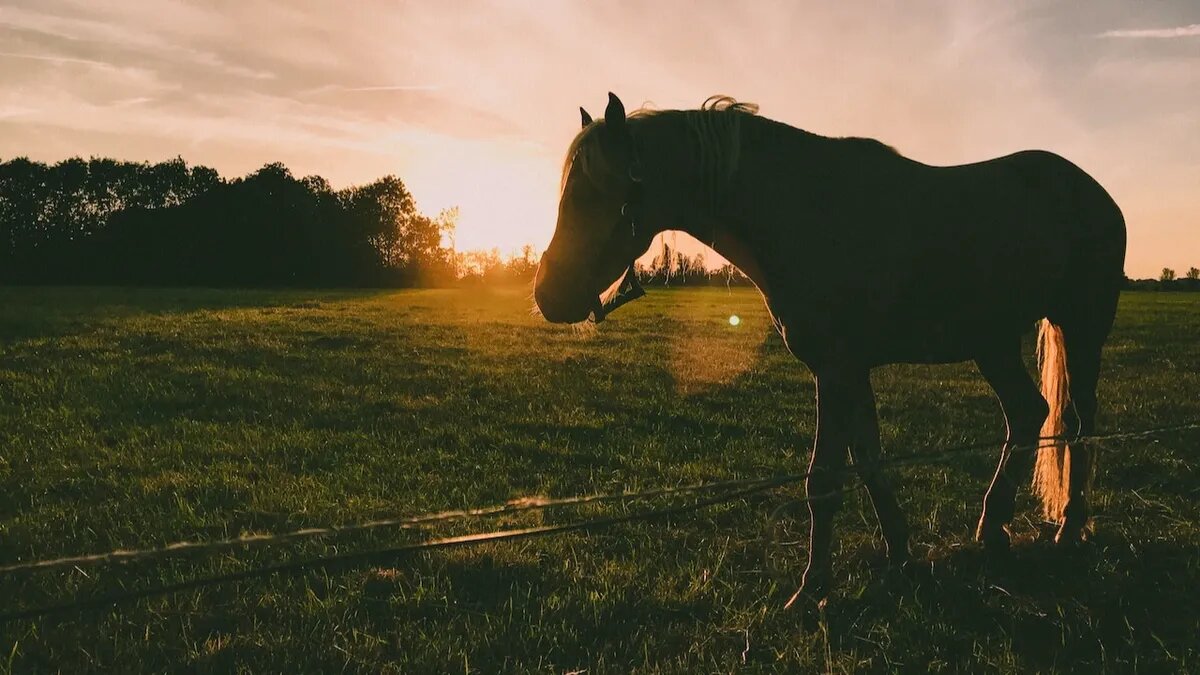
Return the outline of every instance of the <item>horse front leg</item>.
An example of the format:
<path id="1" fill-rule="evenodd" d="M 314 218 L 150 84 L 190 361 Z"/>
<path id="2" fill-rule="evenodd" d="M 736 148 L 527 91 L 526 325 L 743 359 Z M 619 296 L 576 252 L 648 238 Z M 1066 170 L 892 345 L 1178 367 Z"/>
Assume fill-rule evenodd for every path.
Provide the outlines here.
<path id="1" fill-rule="evenodd" d="M 816 380 L 818 420 L 815 441 L 806 482 L 806 489 L 811 521 L 809 562 L 800 588 L 787 603 L 788 608 L 799 600 L 807 605 L 806 610 L 815 609 L 827 598 L 831 582 L 831 570 L 833 539 L 833 521 L 842 501 L 841 490 L 844 478 L 845 461 L 851 438 L 851 425 L 853 418 L 853 380 L 840 373 L 817 373 Z"/>
<path id="2" fill-rule="evenodd" d="M 875 399 L 868 373 L 863 371 L 856 386 L 858 392 L 854 398 L 854 413 L 851 431 L 850 455 L 854 462 L 854 467 L 866 489 L 876 515 L 891 563 L 898 569 L 904 569 L 909 561 L 908 539 L 909 529 L 907 521 L 888 482 L 878 464 L 881 458 L 880 433 Z"/>

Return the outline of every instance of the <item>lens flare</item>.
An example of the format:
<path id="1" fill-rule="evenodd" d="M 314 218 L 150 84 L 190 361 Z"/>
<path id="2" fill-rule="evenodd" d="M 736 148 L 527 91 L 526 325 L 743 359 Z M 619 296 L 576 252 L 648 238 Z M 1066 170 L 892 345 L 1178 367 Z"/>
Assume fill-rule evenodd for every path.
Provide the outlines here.
<path id="1" fill-rule="evenodd" d="M 741 322 L 740 316 L 735 315 L 731 315 L 729 318 L 729 324 L 732 326 L 738 326 Z"/>

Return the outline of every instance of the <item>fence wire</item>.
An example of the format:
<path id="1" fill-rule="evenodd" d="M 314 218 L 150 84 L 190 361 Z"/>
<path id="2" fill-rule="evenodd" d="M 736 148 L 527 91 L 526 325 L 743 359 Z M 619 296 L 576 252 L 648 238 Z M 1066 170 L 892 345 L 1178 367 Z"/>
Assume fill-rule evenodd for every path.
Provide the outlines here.
<path id="1" fill-rule="evenodd" d="M 0 568 L 0 576 L 108 563 L 125 563 L 192 554 L 203 554 L 238 547 L 265 545 L 386 528 L 409 529 L 429 524 L 479 517 L 493 517 L 528 511 L 589 504 L 625 502 L 686 495 L 718 494 L 683 505 L 554 525 L 484 532 L 434 539 L 406 545 L 299 560 L 136 590 L 73 600 L 57 604 L 0 613 L 0 623 L 106 607 L 209 586 L 314 569 L 333 570 L 391 561 L 397 558 L 426 551 L 579 532 L 593 531 L 621 524 L 656 520 L 693 512 L 806 480 L 811 471 L 763 478 L 737 479 L 642 491 L 549 498 L 540 496 L 526 497 L 495 505 L 368 521 L 350 525 L 309 528 L 274 534 L 249 534 L 234 538 L 203 542 L 183 541 L 156 548 L 133 550 L 120 549 L 107 552 L 11 564 Z M 1170 432 L 1200 429 L 1200 420 L 1123 432 L 1066 437 L 1039 437 L 1033 444 L 1007 446 L 1008 452 L 1033 451 L 1065 443 L 1104 442 L 1150 438 Z M 939 463 L 969 453 L 1006 445 L 1001 441 L 957 445 L 938 452 L 913 453 L 863 465 L 851 464 L 838 470 L 849 474 L 860 470 Z M 833 493 L 810 495 L 796 501 L 800 503 L 833 497 L 850 490 L 844 489 Z"/>

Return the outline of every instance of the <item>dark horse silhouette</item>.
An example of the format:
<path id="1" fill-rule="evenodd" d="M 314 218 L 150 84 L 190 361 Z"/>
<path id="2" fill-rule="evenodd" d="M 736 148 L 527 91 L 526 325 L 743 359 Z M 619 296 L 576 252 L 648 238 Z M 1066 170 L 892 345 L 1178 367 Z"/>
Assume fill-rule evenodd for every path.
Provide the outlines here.
<path id="1" fill-rule="evenodd" d="M 1088 497 L 1096 450 L 1079 440 L 1037 450 L 1039 436 L 1072 437 L 1093 433 L 1101 349 L 1112 326 L 1123 276 L 1126 230 L 1120 209 L 1096 180 L 1064 158 L 1045 151 L 1027 151 L 972 164 L 943 167 L 921 164 L 872 139 L 824 137 L 757 116 L 756 106 L 714 96 L 698 110 L 637 111 L 627 116 L 621 101 L 610 93 L 604 120 L 593 121 L 583 109 L 583 128 L 570 145 L 564 167 L 557 227 L 536 274 L 535 300 L 543 316 L 554 323 L 599 320 L 629 295 L 601 301 L 606 289 L 628 288 L 630 261 L 648 250 L 654 236 L 667 229 L 687 231 L 728 259 L 756 283 L 790 352 L 810 367 L 816 382 L 818 421 L 807 486 L 810 497 L 840 492 L 847 449 L 869 494 L 893 563 L 908 561 L 908 526 L 889 487 L 876 467 L 881 444 L 869 369 L 882 364 L 974 361 L 1003 406 L 1008 436 L 975 533 L 987 551 L 1007 550 L 1017 484 L 1037 460 L 1034 483 L 1048 519 L 1061 523 L 1055 540 L 1063 544 L 1082 541 L 1089 527 Z M 829 594 L 833 523 L 840 497 L 811 500 L 810 558 L 797 598 L 819 603 Z M 1025 369 L 1020 350 L 1021 336 L 1040 319 L 1041 391 Z"/>

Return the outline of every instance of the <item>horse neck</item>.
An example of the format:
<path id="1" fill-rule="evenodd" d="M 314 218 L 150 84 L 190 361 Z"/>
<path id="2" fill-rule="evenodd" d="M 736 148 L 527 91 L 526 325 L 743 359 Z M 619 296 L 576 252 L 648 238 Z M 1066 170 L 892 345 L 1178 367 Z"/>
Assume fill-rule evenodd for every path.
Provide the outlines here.
<path id="1" fill-rule="evenodd" d="M 726 147 L 728 139 L 715 137 L 721 132 L 697 125 L 707 122 L 701 118 L 687 119 L 695 111 L 673 111 L 642 120 L 639 146 L 647 175 L 646 193 L 652 202 L 651 206 L 654 213 L 651 224 L 656 233 L 667 230 L 683 230 L 703 241 L 711 243 L 713 224 L 718 219 L 730 185 L 731 161 L 736 165 L 736 154 L 740 144 L 736 138 L 732 140 L 733 150 Z"/>
<path id="2" fill-rule="evenodd" d="M 657 235 L 667 230 L 682 230 L 713 249 L 741 270 L 761 289 L 766 290 L 766 280 L 759 263 L 750 247 L 747 233 L 740 231 L 739 219 L 730 217 L 730 209 L 736 209 L 738 200 L 736 168 L 722 180 L 712 172 L 718 168 L 705 161 L 703 150 L 681 115 L 673 118 L 646 120 L 642 144 L 643 159 L 649 182 L 646 190 L 654 217 L 650 219 L 652 234 Z M 764 120 L 747 115 L 742 118 L 739 130 L 737 162 L 748 160 L 745 135 L 753 128 L 755 133 Z"/>

